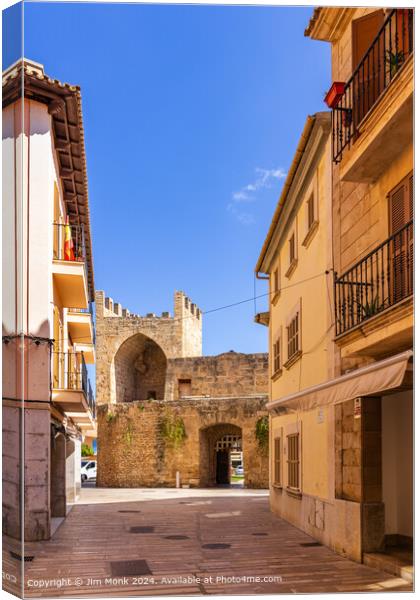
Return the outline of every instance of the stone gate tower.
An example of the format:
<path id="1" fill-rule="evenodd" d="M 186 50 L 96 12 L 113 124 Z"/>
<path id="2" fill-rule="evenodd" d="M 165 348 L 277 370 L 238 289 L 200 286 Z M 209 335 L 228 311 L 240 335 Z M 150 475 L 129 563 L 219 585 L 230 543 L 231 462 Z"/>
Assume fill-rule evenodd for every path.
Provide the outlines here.
<path id="1" fill-rule="evenodd" d="M 105 296 L 105 292 L 97 291 L 95 296 L 96 306 L 96 395 L 98 404 L 112 404 L 149 398 L 165 399 L 166 373 L 167 359 L 178 358 L 197 357 L 202 355 L 202 311 L 181 291 L 176 291 L 174 297 L 174 313 L 173 318 L 169 312 L 163 312 L 160 317 L 153 313 L 142 316 L 132 313 L 111 298 Z"/>
<path id="2" fill-rule="evenodd" d="M 192 487 L 224 484 L 230 480 L 230 457 L 233 452 L 242 460 L 245 471 L 244 486 L 259 488 L 268 486 L 268 458 L 267 454 L 268 418 L 266 408 L 268 385 L 268 354 L 245 354 L 231 351 L 213 356 L 202 356 L 202 311 L 182 292 L 175 292 L 173 317 L 167 311 L 158 316 L 152 313 L 142 316 L 134 315 L 99 290 L 96 294 L 96 391 L 98 407 L 98 485 L 105 487 L 136 487 L 175 486 L 177 481 Z M 265 423 L 266 436 L 261 438 L 258 433 Z"/>

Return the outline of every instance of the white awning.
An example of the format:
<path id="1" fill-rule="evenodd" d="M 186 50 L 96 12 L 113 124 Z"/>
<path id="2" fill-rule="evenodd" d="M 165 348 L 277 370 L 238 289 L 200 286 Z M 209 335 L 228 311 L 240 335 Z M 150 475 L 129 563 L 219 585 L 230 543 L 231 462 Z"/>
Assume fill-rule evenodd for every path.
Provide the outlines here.
<path id="1" fill-rule="evenodd" d="M 352 399 L 363 396 L 377 395 L 381 392 L 399 387 L 402 383 L 409 359 L 413 356 L 413 352 L 409 350 L 383 360 L 378 361 L 339 377 L 311 387 L 301 391 L 270 402 L 266 405 L 269 411 L 275 411 L 282 408 L 289 409 L 309 410 L 323 405 L 340 403 Z"/>

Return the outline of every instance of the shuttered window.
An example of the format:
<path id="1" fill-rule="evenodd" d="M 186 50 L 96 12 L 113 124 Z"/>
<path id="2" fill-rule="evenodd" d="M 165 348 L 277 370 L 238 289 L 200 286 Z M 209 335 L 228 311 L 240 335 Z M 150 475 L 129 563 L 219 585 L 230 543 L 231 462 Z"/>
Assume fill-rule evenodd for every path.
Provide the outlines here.
<path id="1" fill-rule="evenodd" d="M 273 374 L 275 374 L 279 372 L 281 368 L 281 346 L 280 335 L 276 340 L 273 345 Z"/>
<path id="2" fill-rule="evenodd" d="M 292 358 L 300 350 L 299 343 L 299 312 L 297 312 L 290 322 L 287 328 L 287 340 L 288 356 L 288 360 Z"/>
<path id="3" fill-rule="evenodd" d="M 308 230 L 310 229 L 313 224 L 315 220 L 315 213 L 314 196 L 312 193 L 307 202 L 307 212 L 308 226 Z"/>
<path id="4" fill-rule="evenodd" d="M 290 238 L 289 241 L 289 263 L 292 264 L 296 257 L 295 254 L 295 234 L 293 233 Z"/>
<path id="5" fill-rule="evenodd" d="M 398 302 L 413 293 L 413 224 L 409 224 L 413 219 L 413 174 L 410 174 L 397 186 L 389 193 L 390 233 L 393 236 L 391 245 L 389 258 L 391 275 L 390 288 L 390 297 L 391 303 Z"/>
<path id="6" fill-rule="evenodd" d="M 273 482 L 276 486 L 281 484 L 281 437 L 275 437 L 274 440 L 274 465 Z"/>
<path id="7" fill-rule="evenodd" d="M 272 297 L 274 297 L 279 291 L 279 271 L 277 267 L 273 273 L 273 292 Z"/>
<path id="8" fill-rule="evenodd" d="M 294 433 L 287 436 L 287 452 L 288 474 L 288 487 L 294 490 L 300 490 L 300 453 L 299 442 L 300 438 L 299 433 Z"/>
<path id="9" fill-rule="evenodd" d="M 391 235 L 396 233 L 413 218 L 413 173 L 404 179 L 398 186 L 391 191 L 389 195 L 390 201 L 390 231 Z"/>

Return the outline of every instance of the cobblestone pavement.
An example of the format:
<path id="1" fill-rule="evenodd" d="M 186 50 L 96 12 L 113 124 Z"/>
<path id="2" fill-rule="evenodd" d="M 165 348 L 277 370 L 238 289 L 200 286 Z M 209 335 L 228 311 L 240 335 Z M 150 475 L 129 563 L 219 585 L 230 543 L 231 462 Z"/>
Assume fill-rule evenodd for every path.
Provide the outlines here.
<path id="1" fill-rule="evenodd" d="M 412 586 L 403 580 L 344 558 L 337 555 L 285 521 L 274 516 L 269 509 L 267 491 L 233 489 L 199 490 L 106 490 L 84 488 L 79 504 L 74 506 L 64 523 L 59 527 L 50 541 L 26 544 L 24 564 L 19 559 L 19 545 L 8 539 L 3 546 L 3 568 L 7 578 L 19 580 L 19 571 L 24 565 L 27 596 L 143 596 L 149 595 L 297 593 L 412 590 Z"/>

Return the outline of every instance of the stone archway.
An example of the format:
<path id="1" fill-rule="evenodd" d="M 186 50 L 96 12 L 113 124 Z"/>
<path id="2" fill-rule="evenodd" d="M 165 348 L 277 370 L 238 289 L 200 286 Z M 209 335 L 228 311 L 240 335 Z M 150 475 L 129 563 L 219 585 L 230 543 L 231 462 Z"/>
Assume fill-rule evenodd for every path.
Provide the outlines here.
<path id="1" fill-rule="evenodd" d="M 200 430 L 200 487 L 210 487 L 221 484 L 226 484 L 230 483 L 230 451 L 242 446 L 242 430 L 239 426 L 228 423 L 221 423 L 204 428 Z"/>
<path id="2" fill-rule="evenodd" d="M 115 398 L 117 403 L 151 399 L 164 400 L 165 393 L 167 361 L 166 356 L 161 347 L 152 339 L 141 333 L 137 333 L 123 342 L 116 353 L 113 362 L 113 387 L 115 391 Z"/>

